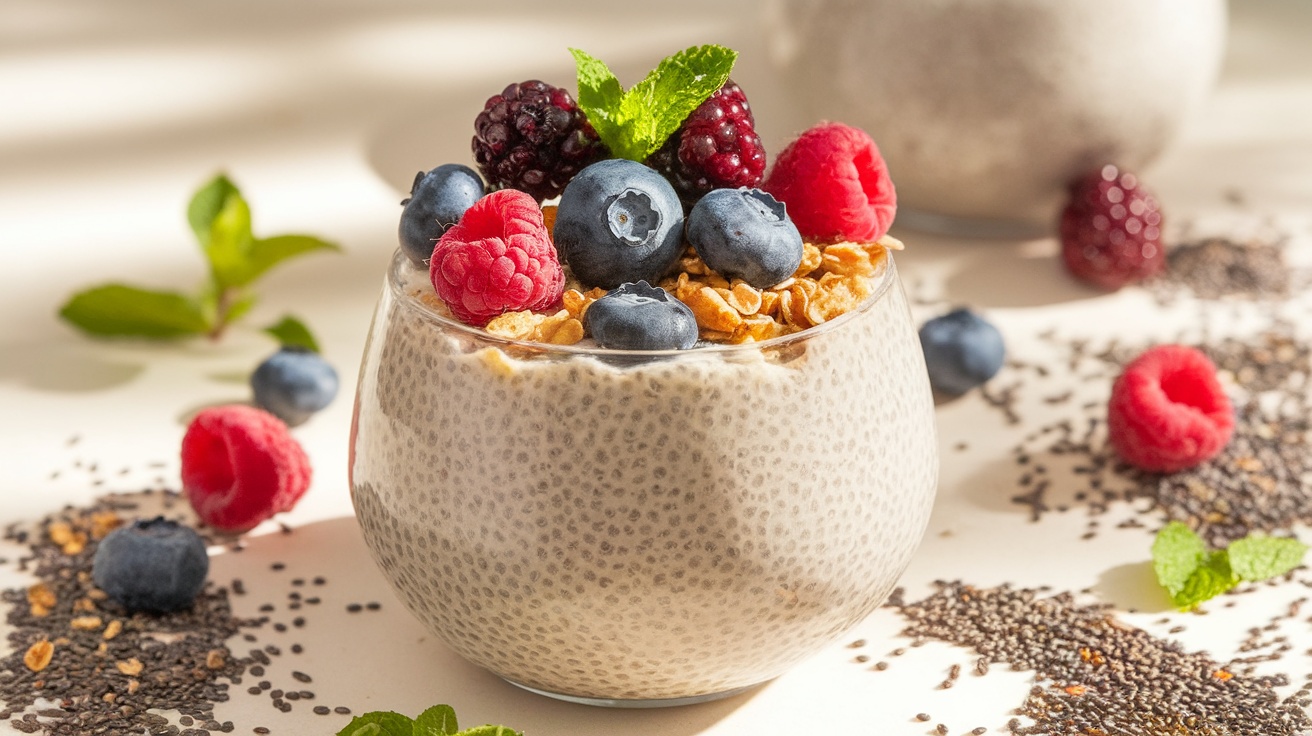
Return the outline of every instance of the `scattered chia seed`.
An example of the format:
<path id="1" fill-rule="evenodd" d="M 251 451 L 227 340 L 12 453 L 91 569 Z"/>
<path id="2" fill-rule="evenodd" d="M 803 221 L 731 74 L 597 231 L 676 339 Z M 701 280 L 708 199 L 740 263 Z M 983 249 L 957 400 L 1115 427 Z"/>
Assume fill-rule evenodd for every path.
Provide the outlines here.
<path id="1" fill-rule="evenodd" d="M 219 722 L 213 718 L 214 705 L 230 700 L 229 687 L 241 684 L 245 672 L 257 678 L 281 651 L 275 644 L 250 650 L 248 657 L 237 656 L 226 643 L 237 638 L 253 643 L 260 641 L 254 633 L 270 622 L 267 616 L 245 620 L 232 614 L 229 595 L 246 595 L 246 583 L 236 578 L 228 587 L 208 583 L 189 610 L 166 614 L 128 614 L 95 588 L 90 573 L 98 541 L 109 531 L 138 513 L 148 491 L 135 500 L 129 495 L 109 495 L 82 509 L 68 506 L 33 526 L 12 522 L 4 530 L 5 539 L 31 549 L 20 560 L 20 569 L 38 578 L 33 586 L 0 591 L 0 600 L 6 605 L 10 654 L 0 659 L 0 717 L 21 732 L 61 736 L 92 734 L 204 734 L 235 731 L 233 722 Z M 31 651 L 42 640 L 52 643 L 52 653 L 46 661 Z M 163 503 L 167 512 L 177 493 L 165 490 L 149 504 Z M 263 680 L 240 696 L 257 695 L 273 686 Z M 314 699 L 311 691 L 297 691 L 292 698 Z M 228 544 L 199 529 L 210 544 Z M 310 683 L 310 675 L 295 671 L 293 678 Z M 274 606 L 266 604 L 259 610 L 270 613 Z M 185 524 L 185 515 L 169 514 Z M 270 733 L 262 725 L 254 733 Z M 338 715 L 350 714 L 339 705 Z M 278 709 L 291 710 L 285 702 Z"/>
<path id="2" fill-rule="evenodd" d="M 1194 468 L 1167 475 L 1142 472 L 1121 462 L 1106 441 L 1105 402 L 1092 402 L 1075 415 L 1044 425 L 1014 448 L 1020 492 L 1012 500 L 1029 508 L 1032 521 L 1066 506 L 1052 497 L 1053 488 L 1062 488 L 1091 513 L 1086 537 L 1097 532 L 1097 518 L 1118 501 L 1133 504 L 1137 513 L 1158 515 L 1187 523 L 1213 546 L 1223 546 L 1254 531 L 1273 532 L 1288 530 L 1297 523 L 1312 523 L 1312 394 L 1307 390 L 1312 373 L 1312 344 L 1296 335 L 1292 324 L 1276 319 L 1264 332 L 1247 339 L 1206 340 L 1198 347 L 1212 359 L 1225 381 L 1235 386 L 1236 427 L 1231 441 L 1218 456 Z M 1109 387 L 1123 364 L 1140 352 L 1114 341 L 1098 351 L 1081 340 L 1064 345 L 1077 367 L 1100 366 L 1099 380 Z M 1055 467 L 1061 458 L 1069 473 L 1056 480 L 1044 465 L 1029 464 L 1030 458 L 1047 455 Z M 1130 527 L 1139 523 L 1126 520 L 1117 526 Z"/>
<path id="3" fill-rule="evenodd" d="M 1312 720 L 1294 697 L 1281 702 L 1271 688 L 1289 683 L 1287 676 L 1253 677 L 1234 671 L 1235 662 L 1223 665 L 1200 653 L 1188 653 L 1177 643 L 1158 638 L 1113 619 L 1105 605 L 1079 605 L 1068 592 L 1041 599 L 1037 590 L 1004 586 L 985 590 L 955 582 L 938 584 L 938 592 L 923 600 L 900 608 L 911 622 L 902 635 L 920 638 L 933 638 L 972 648 L 987 661 L 1035 671 L 1035 685 L 1017 713 L 1034 721 L 1031 726 L 1013 718 L 1006 727 L 1015 736 L 1050 736 L 1106 734 L 1166 734 L 1295 736 L 1312 727 Z"/>
<path id="4" fill-rule="evenodd" d="M 1273 242 L 1257 239 L 1240 242 L 1222 237 L 1208 237 L 1174 246 L 1167 251 L 1167 267 L 1161 277 L 1148 285 L 1162 303 L 1170 303 L 1183 288 L 1199 299 L 1212 300 L 1235 298 L 1254 300 L 1284 299 L 1290 292 L 1290 272 L 1283 253 L 1287 238 Z"/>
<path id="5" fill-rule="evenodd" d="M 37 583 L 29 589 L 9 589 L 0 594 L 8 609 L 6 620 L 12 628 L 8 640 L 12 653 L 0 660 L 0 699 L 9 715 L 30 711 L 10 724 L 23 732 L 67 736 L 95 733 L 161 732 L 169 720 L 147 710 L 174 711 L 194 721 L 212 722 L 214 705 L 228 700 L 228 682 L 242 675 L 249 662 L 233 655 L 224 642 L 244 628 L 259 626 L 256 622 L 233 617 L 225 588 L 208 584 L 190 609 L 165 615 L 128 614 L 99 592 L 91 581 L 92 560 L 99 539 L 120 523 L 121 504 L 102 502 L 85 509 L 66 509 L 44 520 L 40 535 L 18 534 L 12 527 L 5 536 L 10 540 L 29 545 Z M 33 643 L 42 640 L 58 642 L 48 663 L 34 671 L 23 658 Z M 76 548 L 58 545 L 51 538 L 52 529 L 86 536 L 84 545 Z M 45 709 L 39 722 L 31 711 L 39 699 L 55 702 L 58 707 Z M 105 624 L 84 628 L 71 625 L 75 618 L 96 617 Z M 50 598 L 50 606 L 33 606 L 33 589 Z"/>

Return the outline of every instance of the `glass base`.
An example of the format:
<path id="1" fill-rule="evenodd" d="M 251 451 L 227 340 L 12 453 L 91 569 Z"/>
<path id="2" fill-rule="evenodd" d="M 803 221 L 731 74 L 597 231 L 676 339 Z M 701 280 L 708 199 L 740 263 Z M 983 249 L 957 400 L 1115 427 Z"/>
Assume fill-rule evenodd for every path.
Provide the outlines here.
<path id="1" fill-rule="evenodd" d="M 964 217 L 928 212 L 906 208 L 899 208 L 896 217 L 897 226 L 937 235 L 986 239 L 1011 240 L 1027 240 L 1047 237 L 1053 234 L 1055 223 L 1045 224 L 1033 221 Z"/>
<path id="2" fill-rule="evenodd" d="M 760 683 L 718 692 L 678 698 L 652 699 L 621 699 L 599 698 L 558 693 L 529 686 L 503 677 L 507 683 L 536 694 L 567 702 L 593 706 L 615 708 L 658 708 L 673 707 L 708 702 L 730 697 L 743 693 L 765 683 Z"/>

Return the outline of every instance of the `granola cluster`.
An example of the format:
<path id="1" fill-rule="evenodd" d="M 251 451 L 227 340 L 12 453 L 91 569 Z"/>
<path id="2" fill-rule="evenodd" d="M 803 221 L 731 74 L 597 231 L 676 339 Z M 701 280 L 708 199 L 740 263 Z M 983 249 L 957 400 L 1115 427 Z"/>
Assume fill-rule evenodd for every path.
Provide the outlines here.
<path id="1" fill-rule="evenodd" d="M 888 250 L 902 250 L 902 243 L 887 234 L 874 243 L 805 244 L 801 265 L 791 277 L 768 289 L 758 289 L 740 280 L 729 281 L 707 266 L 690 246 L 677 264 L 677 273 L 656 284 L 687 305 L 695 315 L 701 340 L 725 344 L 757 342 L 797 332 L 826 322 L 855 308 L 873 293 L 878 277 L 887 266 Z M 488 333 L 504 338 L 560 345 L 578 344 L 584 337 L 583 317 L 589 305 L 607 293 L 598 287 L 586 291 L 571 277 L 563 294 L 560 309 L 549 313 L 529 311 L 508 312 L 492 319 L 484 328 Z M 543 208 L 548 228 L 554 222 L 554 207 Z"/>

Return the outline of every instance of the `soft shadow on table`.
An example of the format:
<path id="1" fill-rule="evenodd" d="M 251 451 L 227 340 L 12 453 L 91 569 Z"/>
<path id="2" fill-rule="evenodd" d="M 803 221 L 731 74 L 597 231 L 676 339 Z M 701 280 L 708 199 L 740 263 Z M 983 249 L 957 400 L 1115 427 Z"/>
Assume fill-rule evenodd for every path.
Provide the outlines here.
<path id="1" fill-rule="evenodd" d="M 211 557 L 211 580 L 223 586 L 239 578 L 246 594 L 232 597 L 236 616 L 268 616 L 271 623 L 255 631 L 258 643 L 233 642 L 234 653 L 273 643 L 283 652 L 266 668 L 275 688 L 298 689 L 278 668 L 300 670 L 312 676 L 317 700 L 286 716 L 272 708 L 269 694 L 249 695 L 244 686 L 233 687 L 230 719 L 239 720 L 239 730 L 261 724 L 283 733 L 278 724 L 323 723 L 318 732 L 335 732 L 348 720 L 344 715 L 310 716 L 303 712 L 318 704 L 350 707 L 356 715 L 371 710 L 392 710 L 413 715 L 438 702 L 453 705 L 464 727 L 493 721 L 540 736 L 623 733 L 632 736 L 675 736 L 700 733 L 741 706 L 762 689 L 712 703 L 668 709 L 607 709 L 559 702 L 521 690 L 459 657 L 410 616 L 378 572 L 353 517 L 341 517 L 247 538 L 241 551 L 226 550 Z M 294 594 L 301 600 L 313 596 L 322 602 L 290 610 Z M 377 610 L 348 611 L 350 604 L 380 603 Z M 293 624 L 281 634 L 273 628 L 276 623 Z M 290 653 L 291 643 L 301 644 L 301 653 Z M 300 627 L 292 623 L 296 617 L 304 618 Z"/>
<path id="2" fill-rule="evenodd" d="M 1104 602 L 1111 603 L 1116 609 L 1142 613 L 1159 613 L 1175 611 L 1175 607 L 1157 582 L 1151 563 L 1146 561 L 1121 565 L 1108 569 L 1100 575 L 1096 584 L 1092 586 L 1093 590 Z"/>
<path id="3" fill-rule="evenodd" d="M 43 341 L 0 345 L 0 382 L 14 382 L 38 391 L 79 393 L 105 390 L 129 383 L 144 372 L 146 360 L 141 361 L 108 358 L 92 343 L 55 342 Z"/>
<path id="4" fill-rule="evenodd" d="M 936 270 L 946 263 L 951 263 L 940 297 L 951 304 L 982 308 L 1033 307 L 1066 303 L 1097 297 L 1102 293 L 1076 282 L 1061 263 L 1055 238 L 1032 239 L 968 238 L 929 233 L 895 226 L 892 233 L 905 242 L 906 249 L 894 254 L 905 280 L 910 273 Z M 914 284 L 908 284 L 908 288 L 915 294 Z"/>

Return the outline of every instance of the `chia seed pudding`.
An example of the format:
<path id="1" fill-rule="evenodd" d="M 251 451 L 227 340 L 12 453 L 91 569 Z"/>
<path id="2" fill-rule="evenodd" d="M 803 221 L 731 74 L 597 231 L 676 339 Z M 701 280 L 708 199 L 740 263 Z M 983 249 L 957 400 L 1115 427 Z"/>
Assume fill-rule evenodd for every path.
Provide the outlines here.
<path id="1" fill-rule="evenodd" d="M 353 425 L 350 462 L 353 502 L 372 555 L 406 606 L 460 655 L 523 687 L 584 702 L 643 706 L 706 699 L 762 683 L 840 636 L 881 604 L 908 563 L 925 529 L 936 487 L 937 463 L 933 408 L 921 350 L 892 260 L 877 276 L 873 296 L 853 311 L 807 331 L 753 344 L 638 353 L 524 342 L 493 336 L 441 316 L 424 274 L 399 255 L 392 264 L 365 350 Z"/>

